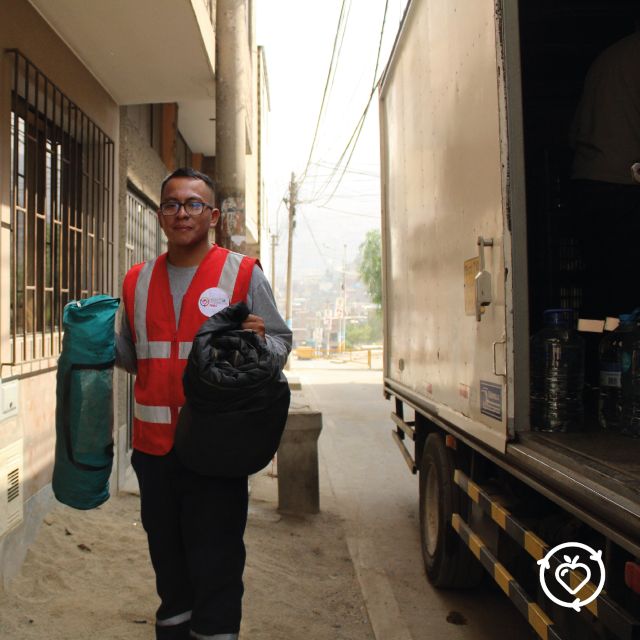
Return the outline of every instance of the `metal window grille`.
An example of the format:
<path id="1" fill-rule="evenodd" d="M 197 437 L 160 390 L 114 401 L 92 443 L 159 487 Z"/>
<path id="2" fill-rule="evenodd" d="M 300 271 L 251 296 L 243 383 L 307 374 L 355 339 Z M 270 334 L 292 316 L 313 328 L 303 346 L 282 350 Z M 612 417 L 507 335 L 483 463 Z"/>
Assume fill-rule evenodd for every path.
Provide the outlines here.
<path id="1" fill-rule="evenodd" d="M 113 291 L 114 263 L 114 145 L 108 136 L 75 104 L 34 65 L 17 51 L 8 51 L 13 58 L 11 133 L 11 317 L 12 356 L 14 364 L 55 356 L 60 352 L 62 337 L 62 314 L 65 304 L 72 300 Z"/>
<path id="2" fill-rule="evenodd" d="M 167 250 L 167 241 L 159 225 L 155 206 L 130 188 L 127 191 L 126 255 L 126 266 L 127 270 L 136 264 L 153 258 Z"/>
<path id="3" fill-rule="evenodd" d="M 191 167 L 193 154 L 182 134 L 178 130 L 176 140 L 176 163 L 178 167 Z"/>
<path id="4" fill-rule="evenodd" d="M 152 203 L 129 187 L 127 191 L 127 208 L 125 257 L 127 271 L 135 264 L 151 259 L 167 250 L 167 241 L 159 225 L 155 208 Z M 134 401 L 133 388 L 135 377 L 131 375 L 126 388 L 127 426 L 129 449 L 132 445 L 133 423 L 133 405 Z"/>

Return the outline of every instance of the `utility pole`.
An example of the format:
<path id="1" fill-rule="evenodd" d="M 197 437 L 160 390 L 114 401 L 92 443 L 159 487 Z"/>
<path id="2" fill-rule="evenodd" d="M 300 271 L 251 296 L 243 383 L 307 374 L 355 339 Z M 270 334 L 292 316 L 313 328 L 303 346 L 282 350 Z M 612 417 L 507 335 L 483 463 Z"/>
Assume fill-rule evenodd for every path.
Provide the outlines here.
<path id="1" fill-rule="evenodd" d="M 272 234 L 271 239 L 272 243 L 271 250 L 271 285 L 275 297 L 276 285 L 276 265 L 275 261 L 276 257 L 276 248 L 278 244 L 278 238 L 277 234 Z"/>
<path id="2" fill-rule="evenodd" d="M 246 13 L 248 4 L 237 0 L 217 0 L 216 7 L 216 114 L 215 128 L 216 142 L 215 170 L 217 187 L 216 196 L 221 214 L 216 230 L 216 243 L 224 247 L 240 251 L 240 246 L 232 246 L 232 234 L 242 244 L 241 238 L 246 238 L 245 208 L 246 186 L 246 110 L 244 88 L 251 74 L 245 63 L 247 40 L 246 24 L 252 17 Z"/>
<path id="3" fill-rule="evenodd" d="M 341 340 L 340 349 L 343 353 L 346 349 L 346 327 L 347 323 L 346 316 L 347 312 L 346 305 L 346 273 L 347 267 L 346 263 L 347 251 L 347 247 L 346 243 L 343 247 L 343 267 L 342 290 L 342 308 L 341 331 Z"/>
<path id="4" fill-rule="evenodd" d="M 287 263 L 286 298 L 286 322 L 290 329 L 293 329 L 292 314 L 292 258 L 293 234 L 295 227 L 295 219 L 297 199 L 297 192 L 298 186 L 295 181 L 295 175 L 292 171 L 289 187 L 289 197 L 285 199 L 289 212 L 288 246 Z"/>

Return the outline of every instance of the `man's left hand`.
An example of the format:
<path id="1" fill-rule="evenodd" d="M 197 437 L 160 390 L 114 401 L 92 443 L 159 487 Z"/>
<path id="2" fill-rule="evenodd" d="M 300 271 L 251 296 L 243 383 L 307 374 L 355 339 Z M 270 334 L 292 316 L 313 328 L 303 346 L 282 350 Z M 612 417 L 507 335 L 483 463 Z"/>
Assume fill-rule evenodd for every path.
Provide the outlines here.
<path id="1" fill-rule="evenodd" d="M 255 331 L 257 333 L 264 339 L 265 337 L 265 326 L 263 318 L 257 315 L 249 314 L 246 319 L 241 325 L 242 329 Z"/>

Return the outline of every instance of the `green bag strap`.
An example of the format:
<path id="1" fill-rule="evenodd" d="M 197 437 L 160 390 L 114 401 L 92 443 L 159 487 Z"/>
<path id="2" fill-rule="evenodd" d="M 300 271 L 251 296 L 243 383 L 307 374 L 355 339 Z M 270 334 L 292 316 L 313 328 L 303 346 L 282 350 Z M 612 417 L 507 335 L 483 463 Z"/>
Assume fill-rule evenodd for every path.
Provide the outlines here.
<path id="1" fill-rule="evenodd" d="M 109 468 L 109 464 L 101 466 L 87 465 L 74 459 L 71 438 L 70 399 L 70 388 L 71 390 L 70 378 L 72 370 L 106 370 L 114 367 L 115 359 L 109 362 L 92 364 L 72 364 L 65 373 L 64 383 L 63 402 L 62 414 L 64 438 L 68 457 L 72 464 L 81 470 L 88 471 L 101 471 Z"/>

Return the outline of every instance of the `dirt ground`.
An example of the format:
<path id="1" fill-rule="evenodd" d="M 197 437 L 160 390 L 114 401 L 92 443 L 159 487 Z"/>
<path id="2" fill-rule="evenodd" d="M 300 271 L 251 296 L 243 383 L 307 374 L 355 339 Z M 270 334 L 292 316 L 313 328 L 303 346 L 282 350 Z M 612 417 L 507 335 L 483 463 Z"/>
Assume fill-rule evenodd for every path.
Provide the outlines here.
<path id="1" fill-rule="evenodd" d="M 45 639 L 50 640 L 148 640 L 154 637 L 153 620 L 158 601 L 155 593 L 153 572 L 148 558 L 145 535 L 139 520 L 139 497 L 131 495 L 113 496 L 103 507 L 89 512 L 82 512 L 60 505 L 48 515 L 19 575 L 0 596 L 0 639 L 5 640 Z M 267 470 L 252 480 L 249 522 L 246 535 L 247 555 L 242 640 L 371 640 L 373 635 L 348 551 L 340 518 L 328 508 L 316 516 L 301 517 L 281 516 L 277 511 L 277 481 Z"/>

